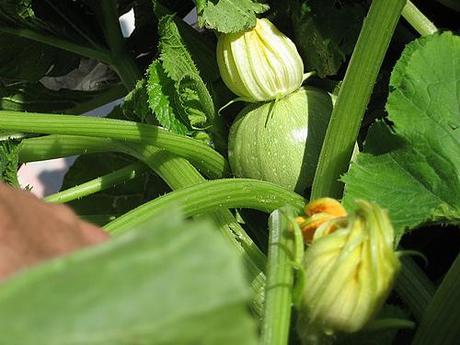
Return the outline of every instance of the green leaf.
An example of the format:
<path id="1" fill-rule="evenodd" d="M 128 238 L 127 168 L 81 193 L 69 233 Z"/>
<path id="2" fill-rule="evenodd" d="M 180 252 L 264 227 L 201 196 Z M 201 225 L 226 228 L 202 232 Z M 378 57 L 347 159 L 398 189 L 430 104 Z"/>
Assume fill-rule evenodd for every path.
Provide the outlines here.
<path id="1" fill-rule="evenodd" d="M 138 81 L 135 87 L 124 99 L 122 107 L 122 111 L 125 118 L 129 120 L 134 121 L 151 124 L 156 124 L 155 116 L 149 107 L 149 96 L 147 92 L 147 83 L 145 79 L 143 79 Z M 154 84 L 153 80 L 151 84 Z M 155 101 L 152 102 L 155 104 Z"/>
<path id="2" fill-rule="evenodd" d="M 44 76 L 56 74 L 56 69 L 61 65 L 57 62 L 63 59 L 67 59 L 67 63 L 75 67 L 78 66 L 79 61 L 78 57 L 44 45 L 24 38 L 18 37 L 8 34 L 2 34 L 0 29 L 0 78 L 16 80 L 21 80 L 36 81 Z"/>
<path id="3" fill-rule="evenodd" d="M 87 344 L 113 345 L 130 344 L 187 345 L 192 344 L 255 345 L 255 327 L 246 310 L 249 291 L 238 255 L 232 250 L 211 224 L 206 222 L 194 223 L 181 221 L 177 214 L 169 212 L 160 218 L 152 219 L 129 234 L 112 240 L 105 244 L 78 252 L 70 256 L 49 262 L 16 276 L 0 285 L 0 331 L 2 344 L 41 345 Z"/>
<path id="4" fill-rule="evenodd" d="M 315 70 L 320 77 L 331 75 L 335 75 L 345 60 L 346 56 L 351 54 L 359 33 L 365 13 L 365 9 L 361 1 L 351 0 L 346 1 L 326 0 L 291 0 L 291 17 L 293 25 L 294 36 L 294 40 L 302 57 L 307 71 Z"/>
<path id="5" fill-rule="evenodd" d="M 34 13 L 32 7 L 32 0 L 3 0 L 0 6 L 0 18 L 5 21 L 24 20 L 24 21 L 29 20 L 34 18 Z"/>
<path id="6" fill-rule="evenodd" d="M 178 108 L 175 102 L 177 96 L 174 82 L 165 72 L 160 61 L 156 60 L 150 66 L 148 70 L 148 82 L 147 86 L 148 98 L 148 103 L 151 109 L 154 113 L 161 126 L 173 132 L 184 135 L 188 133 L 189 121 L 187 118 L 180 117 L 181 113 L 174 110 Z"/>
<path id="7" fill-rule="evenodd" d="M 364 153 L 359 154 L 357 159 L 343 179 L 346 184 L 345 204 L 349 207 L 354 199 L 359 198 L 375 201 L 389 210 L 398 238 L 405 232 L 427 222 L 460 223 L 460 97 L 458 90 L 460 67 L 458 60 L 460 53 L 460 37 L 449 33 L 425 37 L 411 43 L 406 49 L 394 69 L 390 82 L 391 90 L 387 105 L 389 117 L 394 124 L 394 132 L 381 122 L 376 123 L 369 132 Z"/>
<path id="8" fill-rule="evenodd" d="M 182 107 L 186 113 L 192 127 L 196 129 L 204 129 L 208 118 L 213 119 L 216 112 L 215 111 L 214 104 L 210 95 L 202 80 L 194 76 L 188 75 L 184 75 L 177 84 L 180 102 Z"/>
<path id="9" fill-rule="evenodd" d="M 19 142 L 15 140 L 9 139 L 10 140 L 0 141 L 0 181 L 4 182 L 16 188 L 20 188 L 20 186 L 17 175 L 17 172 L 19 164 Z"/>
<path id="10" fill-rule="evenodd" d="M 224 131 L 221 119 L 216 116 L 216 111 L 212 97 L 183 39 L 183 31 L 180 25 L 174 21 L 174 16 L 164 15 L 160 20 L 159 26 L 160 40 L 159 46 L 160 60 L 154 61 L 148 71 L 148 83 L 147 87 L 150 107 L 155 114 L 161 125 L 170 130 L 180 134 L 192 134 L 197 138 L 208 139 L 208 131 L 212 136 L 215 146 L 221 149 L 225 146 Z M 208 76 L 213 77 L 212 68 L 208 68 Z M 186 37 L 196 39 L 189 35 L 185 35 Z M 211 64 L 215 64 L 214 60 Z"/>
<path id="11" fill-rule="evenodd" d="M 242 31 L 250 29 L 256 25 L 256 14 L 261 14 L 268 10 L 268 6 L 252 0 L 197 0 L 197 10 L 199 18 L 199 25 L 210 29 L 214 29 L 220 32 L 226 33 Z"/>
<path id="12" fill-rule="evenodd" d="M 181 34 L 173 16 L 168 15 L 161 18 L 159 24 L 160 41 L 159 43 L 160 59 L 165 71 L 171 79 L 177 82 L 185 75 L 195 75 L 199 76 L 199 73 L 192 58 L 183 41 Z"/>

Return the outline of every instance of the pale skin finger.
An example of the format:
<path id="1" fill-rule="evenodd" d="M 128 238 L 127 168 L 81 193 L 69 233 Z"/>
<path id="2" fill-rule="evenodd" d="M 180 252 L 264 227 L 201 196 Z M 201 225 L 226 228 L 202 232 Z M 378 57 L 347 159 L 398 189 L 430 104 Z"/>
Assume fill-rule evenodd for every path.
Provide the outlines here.
<path id="1" fill-rule="evenodd" d="M 45 203 L 26 191 L 17 190 L 0 183 L 0 280 L 20 270 L 44 260 L 69 253 L 79 248 L 99 243 L 106 240 L 110 237 L 101 229 L 78 218 L 71 209 L 63 205 L 54 205 Z"/>

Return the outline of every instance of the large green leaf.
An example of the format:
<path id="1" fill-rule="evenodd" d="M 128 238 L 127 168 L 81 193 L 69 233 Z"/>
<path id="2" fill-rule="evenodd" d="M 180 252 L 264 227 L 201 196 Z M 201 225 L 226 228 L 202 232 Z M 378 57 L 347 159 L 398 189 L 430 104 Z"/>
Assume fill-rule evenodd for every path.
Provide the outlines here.
<path id="1" fill-rule="evenodd" d="M 255 26 L 256 20 L 256 15 L 265 12 L 268 8 L 268 6 L 252 0 L 197 0 L 197 10 L 199 17 L 199 22 L 200 26 L 204 26 L 210 29 L 214 29 L 224 33 L 235 32 L 247 30 Z"/>
<path id="2" fill-rule="evenodd" d="M 447 32 L 419 39 L 408 46 L 395 67 L 390 82 L 391 90 L 387 105 L 390 120 L 394 123 L 394 132 L 380 121 L 369 132 L 364 153 L 360 154 L 343 179 L 346 184 L 346 192 L 344 201 L 347 206 L 352 204 L 353 199 L 362 198 L 375 201 L 388 209 L 399 238 L 406 231 L 428 222 L 460 223 L 460 90 L 458 86 L 460 82 L 460 37 Z"/>
<path id="3" fill-rule="evenodd" d="M 45 345 L 96 344 L 118 345 L 122 344 L 177 345 L 199 344 L 204 345 L 255 345 L 255 327 L 246 310 L 249 292 L 238 256 L 230 249 L 225 241 L 209 223 L 183 223 L 176 214 L 169 213 L 160 219 L 152 220 L 137 230 L 94 248 L 84 250 L 68 257 L 50 262 L 16 276 L 0 285 L 0 345 Z"/>

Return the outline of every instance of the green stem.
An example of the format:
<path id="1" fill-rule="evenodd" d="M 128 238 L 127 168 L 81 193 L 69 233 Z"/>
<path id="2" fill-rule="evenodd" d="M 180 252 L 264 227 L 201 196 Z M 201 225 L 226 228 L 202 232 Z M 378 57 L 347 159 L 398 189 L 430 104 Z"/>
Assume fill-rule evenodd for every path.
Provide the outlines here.
<path id="1" fill-rule="evenodd" d="M 207 182 L 187 160 L 165 151 L 152 146 L 129 143 L 125 143 L 120 147 L 127 153 L 142 160 L 152 168 L 174 191 L 141 206 L 116 219 L 107 225 L 107 229 L 116 230 L 120 233 L 131 229 L 139 221 L 150 219 L 157 209 L 149 209 L 148 205 L 154 203 L 166 205 L 166 209 L 181 201 L 180 196 L 200 188 L 202 184 L 215 182 Z M 206 213 L 218 226 L 225 238 L 232 243 L 243 259 L 255 293 L 253 308 L 256 314 L 260 315 L 262 302 L 261 290 L 264 285 L 265 277 L 262 270 L 265 264 L 265 257 L 240 225 L 225 205 L 217 208 L 202 208 L 200 198 L 189 210 L 193 215 Z M 230 198 L 225 193 L 218 198 L 224 200 Z M 174 195 L 180 195 L 175 199 Z M 172 199 L 172 203 L 166 203 Z M 187 201 L 192 199 L 186 197 Z M 141 209 L 140 213 L 135 211 Z"/>
<path id="2" fill-rule="evenodd" d="M 407 305 L 417 321 L 420 321 L 423 316 L 426 309 L 431 301 L 435 291 L 435 287 L 425 274 L 410 257 L 401 257 L 402 268 L 395 284 L 395 289 L 397 293 L 401 298 L 406 306 Z"/>
<path id="3" fill-rule="evenodd" d="M 145 164 L 138 162 L 99 177 L 87 182 L 65 190 L 48 196 L 44 200 L 48 202 L 57 203 L 64 203 L 84 197 L 110 188 L 134 178 L 146 170 Z"/>
<path id="4" fill-rule="evenodd" d="M 110 53 L 107 49 L 101 47 L 95 48 L 84 46 L 47 34 L 24 28 L 6 27 L 0 27 L 0 32 L 6 33 L 35 41 L 79 55 L 89 58 L 97 60 L 106 64 L 112 65 L 112 57 Z"/>
<path id="5" fill-rule="evenodd" d="M 129 53 L 126 47 L 126 43 L 121 30 L 117 7 L 117 3 L 113 0 L 102 0 L 99 2 L 100 14 L 99 18 L 101 18 L 104 35 L 111 52 L 112 58 L 112 65 L 127 89 L 130 90 L 134 89 L 136 82 L 142 78 L 142 74 L 134 58 Z"/>
<path id="6" fill-rule="evenodd" d="M 113 54 L 119 54 L 124 52 L 126 48 L 125 41 L 123 37 L 119 21 L 119 17 L 116 2 L 112 0 L 100 0 L 98 6 L 99 11 L 98 12 L 105 38 L 106 41 L 110 49 Z"/>
<path id="7" fill-rule="evenodd" d="M 264 311 L 262 323 L 262 336 L 261 345 L 284 345 L 288 344 L 291 315 L 292 297 L 292 290 L 294 281 L 293 256 L 295 249 L 294 233 L 290 227 L 290 219 L 284 214 L 283 210 L 277 210 L 271 214 L 269 221 L 269 237 L 268 258 L 266 274 L 266 279 Z M 290 209 L 285 209 L 293 218 L 297 215 Z"/>
<path id="8" fill-rule="evenodd" d="M 156 126 L 121 120 L 103 118 L 62 115 L 27 113 L 8 111 L 0 111 L 0 129 L 31 133 L 77 135 L 116 139 L 127 142 L 147 143 L 169 151 L 190 160 L 198 166 L 203 173 L 212 178 L 218 178 L 229 174 L 228 164 L 224 157 L 202 142 L 183 136 L 174 134 Z"/>
<path id="9" fill-rule="evenodd" d="M 82 153 L 113 151 L 129 154 L 143 161 L 148 165 L 161 177 L 165 180 L 172 189 L 179 189 L 204 182 L 205 180 L 188 161 L 153 146 L 133 143 L 128 143 L 111 139 L 60 135 L 52 135 L 45 137 L 26 139 L 22 141 L 19 154 L 21 162 L 47 159 Z M 257 315 L 261 314 L 263 297 L 262 290 L 265 283 L 265 277 L 263 273 L 265 266 L 265 257 L 233 216 L 229 210 L 220 208 L 209 215 L 221 230 L 224 236 L 231 242 L 242 257 L 249 276 L 252 281 L 252 285 L 255 292 L 255 298 L 252 306 Z M 131 224 L 125 222 L 126 228 L 122 230 L 128 230 Z M 145 220 L 150 217 L 149 213 L 144 213 Z"/>
<path id="10" fill-rule="evenodd" d="M 375 83 L 381 65 L 395 28 L 406 0 L 374 0 L 366 17 L 348 67 L 332 114 L 323 145 L 312 188 L 312 200 L 326 196 L 340 198 L 343 190 L 343 183 L 339 182 L 340 176 L 347 171 L 354 146 L 363 116 Z"/>
<path id="11" fill-rule="evenodd" d="M 112 233 L 121 233 L 133 226 L 144 222 L 154 214 L 160 213 L 176 204 L 181 205 L 183 211 L 186 216 L 190 216 L 213 211 L 224 208 L 250 208 L 269 213 L 283 206 L 290 205 L 301 211 L 305 203 L 304 198 L 297 194 L 289 191 L 275 184 L 257 180 L 232 178 L 234 179 L 222 179 L 203 182 L 189 187 L 174 191 L 142 205 L 120 217 L 106 226 L 107 230 Z"/>
<path id="12" fill-rule="evenodd" d="M 64 135 L 50 135 L 41 137 L 29 138 L 23 140 L 20 145 L 19 158 L 19 163 L 24 163 L 38 161 L 83 154 L 104 152 L 113 151 L 119 151 L 119 142 L 115 140 L 107 138 L 99 138 Z"/>
<path id="13" fill-rule="evenodd" d="M 427 345 L 456 344 L 460 337 L 460 254 L 459 254 L 447 273 L 428 306 L 412 342 L 413 345 Z"/>
<path id="14" fill-rule="evenodd" d="M 430 35 L 437 32 L 438 30 L 436 26 L 410 1 L 408 1 L 402 11 L 402 15 L 413 28 L 422 36 Z"/>

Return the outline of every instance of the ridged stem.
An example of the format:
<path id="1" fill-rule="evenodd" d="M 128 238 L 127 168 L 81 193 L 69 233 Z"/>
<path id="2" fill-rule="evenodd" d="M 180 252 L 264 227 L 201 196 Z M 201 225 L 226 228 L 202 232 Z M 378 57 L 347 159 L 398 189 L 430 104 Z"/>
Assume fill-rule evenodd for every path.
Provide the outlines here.
<path id="1" fill-rule="evenodd" d="M 229 174 L 228 163 L 221 155 L 205 144 L 194 139 L 174 134 L 159 127 L 135 122 L 120 120 L 83 116 L 61 115 L 30 113 L 25 114 L 20 112 L 8 111 L 0 111 L 0 129 L 29 133 L 74 135 L 116 139 L 126 142 L 132 142 L 148 144 L 164 149 L 190 160 L 204 173 L 211 178 L 217 178 Z"/>
<path id="2" fill-rule="evenodd" d="M 290 326 L 292 303 L 292 290 L 294 282 L 293 254 L 295 249 L 295 243 L 293 231 L 290 228 L 290 217 L 294 218 L 297 214 L 287 207 L 282 209 L 274 211 L 270 216 L 269 221 L 269 237 L 268 258 L 266 274 L 266 279 L 264 311 L 262 322 L 262 330 L 261 345 L 284 345 L 288 344 Z"/>
<path id="3" fill-rule="evenodd" d="M 64 203 L 81 198 L 113 187 L 119 184 L 135 178 L 137 176 L 146 170 L 146 165 L 142 163 L 137 162 L 94 179 L 87 182 L 48 196 L 44 198 L 45 201 L 55 203 Z"/>
<path id="4" fill-rule="evenodd" d="M 432 282 L 428 279 L 424 273 L 413 260 L 411 257 L 401 257 L 402 268 L 395 283 L 395 291 L 409 308 L 416 320 L 420 321 L 424 314 L 435 292 L 435 287 Z"/>
<path id="5" fill-rule="evenodd" d="M 179 189 L 155 199 L 136 208 L 108 224 L 105 228 L 112 233 L 122 233 L 134 225 L 143 223 L 154 214 L 162 212 L 175 204 L 181 205 L 183 213 L 187 216 L 191 216 L 224 208 L 250 208 L 269 213 L 283 206 L 290 205 L 301 211 L 305 203 L 304 198 L 297 194 L 289 191 L 275 184 L 258 180 L 233 178 L 231 179 L 222 179 L 204 182 L 185 188 Z"/>
<path id="6" fill-rule="evenodd" d="M 436 26 L 410 1 L 408 1 L 402 11 L 402 15 L 413 28 L 422 36 L 430 35 L 437 32 L 438 30 Z"/>
<path id="7" fill-rule="evenodd" d="M 457 344 L 460 338 L 460 254 L 459 254 L 447 273 L 428 306 L 412 342 L 413 345 L 428 345 Z"/>
<path id="8" fill-rule="evenodd" d="M 311 198 L 316 199 L 327 196 L 341 199 L 343 188 L 343 183 L 339 182 L 340 176 L 347 171 L 352 153 L 362 120 L 380 68 L 402 10 L 407 0 L 374 0 L 366 17 L 344 78 L 331 118 L 326 134 L 314 179 Z"/>
<path id="9" fill-rule="evenodd" d="M 143 161 L 148 165 L 173 189 L 180 189 L 201 183 L 206 181 L 191 164 L 185 159 L 155 147 L 138 143 L 130 143 L 104 138 L 85 137 L 61 135 L 52 135 L 45 137 L 26 139 L 22 141 L 20 149 L 20 160 L 24 162 L 30 160 L 47 159 L 83 153 L 113 151 L 125 153 L 135 157 Z M 263 271 L 265 267 L 266 259 L 229 210 L 223 206 L 216 209 L 210 208 L 208 215 L 220 228 L 224 236 L 231 242 L 242 257 L 251 280 L 255 295 L 252 307 L 256 314 L 260 315 L 262 311 L 263 289 L 265 278 Z M 129 230 L 133 223 L 137 221 L 136 216 L 132 211 L 120 217 L 116 222 L 119 233 Z M 149 219 L 155 212 L 154 208 L 152 215 L 148 212 L 149 203 L 142 205 L 142 219 Z M 223 201 L 227 195 L 221 195 Z M 195 205 L 200 208 L 200 201 Z"/>

